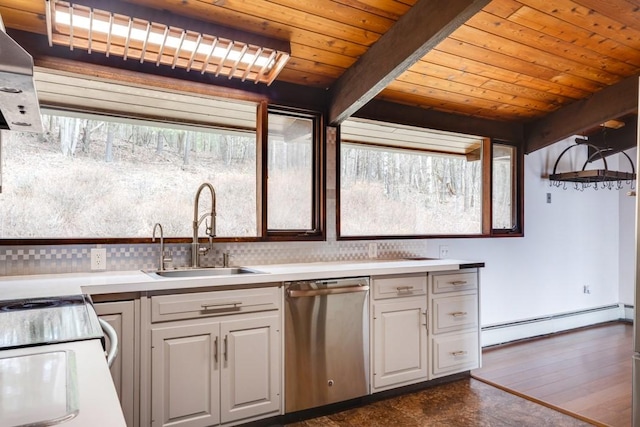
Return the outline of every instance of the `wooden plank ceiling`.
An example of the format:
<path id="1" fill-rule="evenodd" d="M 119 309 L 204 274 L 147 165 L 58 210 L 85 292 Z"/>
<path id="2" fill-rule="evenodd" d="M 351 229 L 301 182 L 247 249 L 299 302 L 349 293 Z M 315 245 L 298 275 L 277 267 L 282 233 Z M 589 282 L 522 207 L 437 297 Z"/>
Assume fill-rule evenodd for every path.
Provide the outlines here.
<path id="1" fill-rule="evenodd" d="M 480 124 L 519 125 L 528 151 L 540 148 L 566 136 L 584 131 L 607 120 L 627 115 L 637 108 L 637 77 L 640 73 L 640 3 L 636 0 L 411 0 L 169 0 L 125 0 L 125 4 L 157 11 L 159 7 L 173 16 L 206 22 L 291 42 L 291 58 L 279 76 L 278 81 L 306 87 L 327 89 L 330 118 L 337 124 L 375 96 L 373 103 L 387 108 L 398 104 L 410 109 L 417 118 L 424 112 L 426 126 L 444 116 L 463 121 L 467 118 Z M 46 34 L 45 0 L 0 0 L 0 12 L 7 28 L 42 35 Z M 414 47 L 405 30 L 423 33 L 422 26 L 434 26 L 431 34 L 416 35 L 419 46 Z M 78 3 L 105 9 L 112 2 L 80 1 Z M 386 51 L 374 50 L 376 43 Z M 443 15 L 449 22 L 437 22 Z M 393 58 L 397 50 L 403 58 Z"/>

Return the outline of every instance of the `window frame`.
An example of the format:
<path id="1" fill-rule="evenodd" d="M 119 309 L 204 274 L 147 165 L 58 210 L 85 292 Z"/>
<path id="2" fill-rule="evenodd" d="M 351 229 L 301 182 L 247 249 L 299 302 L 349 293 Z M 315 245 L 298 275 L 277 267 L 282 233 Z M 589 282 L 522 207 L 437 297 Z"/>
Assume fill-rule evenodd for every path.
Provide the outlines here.
<path id="1" fill-rule="evenodd" d="M 472 238 L 503 237 L 520 237 L 524 236 L 523 227 L 524 198 L 523 171 L 524 156 L 521 144 L 495 140 L 485 138 L 481 149 L 482 156 L 481 160 L 482 164 L 482 204 L 481 233 L 475 234 L 431 234 L 409 235 L 376 235 L 354 236 L 343 236 L 341 232 L 341 187 L 342 140 L 339 126 L 336 130 L 336 144 L 337 148 L 336 157 L 336 225 L 337 240 L 351 241 L 358 240 L 386 240 Z M 516 195 L 513 201 L 516 225 L 512 230 L 492 229 L 493 161 L 493 142 L 515 147 L 516 151 L 514 158 L 515 167 L 513 172 Z M 398 148 L 390 145 L 362 143 L 364 145 L 383 147 L 387 147 L 392 150 Z M 406 148 L 410 151 L 421 152 L 436 152 L 432 150 L 423 150 L 412 148 Z M 354 141 L 345 141 L 345 143 L 354 143 Z"/>
<path id="2" fill-rule="evenodd" d="M 326 181 L 324 172 L 326 143 L 326 127 L 324 123 L 324 115 L 314 111 L 265 104 L 259 114 L 259 138 L 261 146 L 259 155 L 260 171 L 258 178 L 261 186 L 258 190 L 261 196 L 259 217 L 262 226 L 261 233 L 265 240 L 270 241 L 325 240 L 326 211 L 325 196 Z M 268 186 L 266 180 L 268 180 L 268 118 L 269 114 L 303 118 L 312 120 L 313 129 L 312 188 L 312 216 L 310 229 L 274 230 L 268 228 L 267 206 L 268 200 Z"/>
<path id="3" fill-rule="evenodd" d="M 490 217 L 491 221 L 490 237 L 522 237 L 524 234 L 524 152 L 522 144 L 499 140 L 494 140 L 491 144 L 490 160 L 491 172 L 490 181 L 491 187 L 490 189 L 491 195 L 489 208 L 492 212 L 493 200 L 493 152 L 494 144 L 508 146 L 514 148 L 515 152 L 513 160 L 514 166 L 512 169 L 512 203 L 513 201 L 512 214 L 514 215 L 515 225 L 509 229 L 505 229 L 493 228 L 492 223 L 493 218 L 491 213 Z"/>
<path id="4" fill-rule="evenodd" d="M 324 195 L 325 191 L 324 169 L 326 128 L 323 114 L 319 112 L 271 105 L 266 101 L 256 102 L 256 210 L 257 228 L 255 237 L 215 237 L 214 242 L 301 241 L 324 240 L 326 219 Z M 313 122 L 313 147 L 312 230 L 267 230 L 267 187 L 265 178 L 268 173 L 268 113 L 281 114 L 296 117 L 310 118 Z M 152 243 L 151 229 L 148 237 L 140 237 L 52 238 L 0 238 L 0 246 L 31 245 L 124 244 L 147 244 Z M 158 118 L 139 115 L 133 116 L 102 111 L 93 111 L 89 109 L 51 106 L 42 106 L 49 110 L 112 117 L 159 122 Z M 169 237 L 165 238 L 165 243 L 191 243 L 193 237 Z M 202 123 L 187 123 L 181 122 L 174 124 L 184 127 L 202 127 Z M 172 121 L 162 121 L 163 123 L 171 125 Z M 226 99 L 233 101 L 232 97 Z M 197 189 L 193 189 L 194 195 Z"/>

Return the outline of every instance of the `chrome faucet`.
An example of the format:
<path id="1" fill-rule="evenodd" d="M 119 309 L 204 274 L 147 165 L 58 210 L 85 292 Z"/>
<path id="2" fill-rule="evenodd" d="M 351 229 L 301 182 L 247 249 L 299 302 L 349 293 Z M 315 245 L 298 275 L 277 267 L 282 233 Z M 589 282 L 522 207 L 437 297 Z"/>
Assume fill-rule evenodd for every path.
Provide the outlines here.
<path id="1" fill-rule="evenodd" d="M 209 183 L 203 183 L 198 189 L 195 197 L 194 208 L 192 249 L 191 254 L 192 258 L 191 263 L 192 267 L 199 267 L 199 255 L 207 252 L 213 248 L 213 239 L 216 234 L 216 197 L 214 187 Z M 205 188 L 209 189 L 211 196 L 211 207 L 210 211 L 205 213 L 199 217 L 198 209 L 199 205 L 199 200 L 201 193 Z M 211 226 L 209 223 L 205 223 L 206 227 L 206 233 L 209 238 L 209 248 L 199 247 L 198 238 L 198 231 L 201 223 L 209 217 L 211 218 Z"/>
<path id="2" fill-rule="evenodd" d="M 159 270 L 165 270 L 165 263 L 173 261 L 172 260 L 171 256 L 165 257 L 165 249 L 164 242 L 163 229 L 160 223 L 157 223 L 154 225 L 152 237 L 152 242 L 155 242 L 156 236 L 156 230 L 159 230 L 160 236 L 159 264 Z"/>

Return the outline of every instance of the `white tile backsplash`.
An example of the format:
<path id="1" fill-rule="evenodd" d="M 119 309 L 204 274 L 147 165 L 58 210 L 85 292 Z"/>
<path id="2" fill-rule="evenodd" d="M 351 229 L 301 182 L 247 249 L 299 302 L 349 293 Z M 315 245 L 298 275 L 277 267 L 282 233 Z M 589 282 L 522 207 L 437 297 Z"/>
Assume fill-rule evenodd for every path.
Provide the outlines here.
<path id="1" fill-rule="evenodd" d="M 206 266 L 220 266 L 223 252 L 229 252 L 231 265 L 249 265 L 354 260 L 368 259 L 368 245 L 373 241 L 329 241 L 327 242 L 276 242 L 222 243 L 214 244 L 214 251 L 204 256 L 202 264 Z M 85 272 L 90 272 L 90 250 L 98 245 L 61 245 L 59 246 L 10 246 L 0 247 L 0 274 L 5 275 L 16 275 Z M 122 271 L 154 269 L 158 266 L 158 244 L 120 244 L 106 245 L 100 245 L 107 249 L 106 268 L 111 271 Z M 383 258 L 410 256 L 427 256 L 427 244 L 425 240 L 408 240 L 388 241 L 376 241 L 378 248 L 378 257 Z M 167 244 L 166 249 L 171 251 L 174 267 L 188 266 L 190 262 L 190 244 Z"/>

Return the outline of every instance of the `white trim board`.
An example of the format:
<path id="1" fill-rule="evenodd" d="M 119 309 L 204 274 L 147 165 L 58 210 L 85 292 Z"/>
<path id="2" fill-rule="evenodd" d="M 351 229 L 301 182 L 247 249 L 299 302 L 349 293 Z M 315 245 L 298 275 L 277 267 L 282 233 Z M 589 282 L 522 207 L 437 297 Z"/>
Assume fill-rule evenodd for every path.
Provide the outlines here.
<path id="1" fill-rule="evenodd" d="M 481 332 L 481 347 L 486 347 L 554 333 L 616 320 L 633 320 L 633 307 L 622 304 L 613 304 L 611 305 L 573 312 L 552 315 L 544 317 L 482 327 Z"/>

